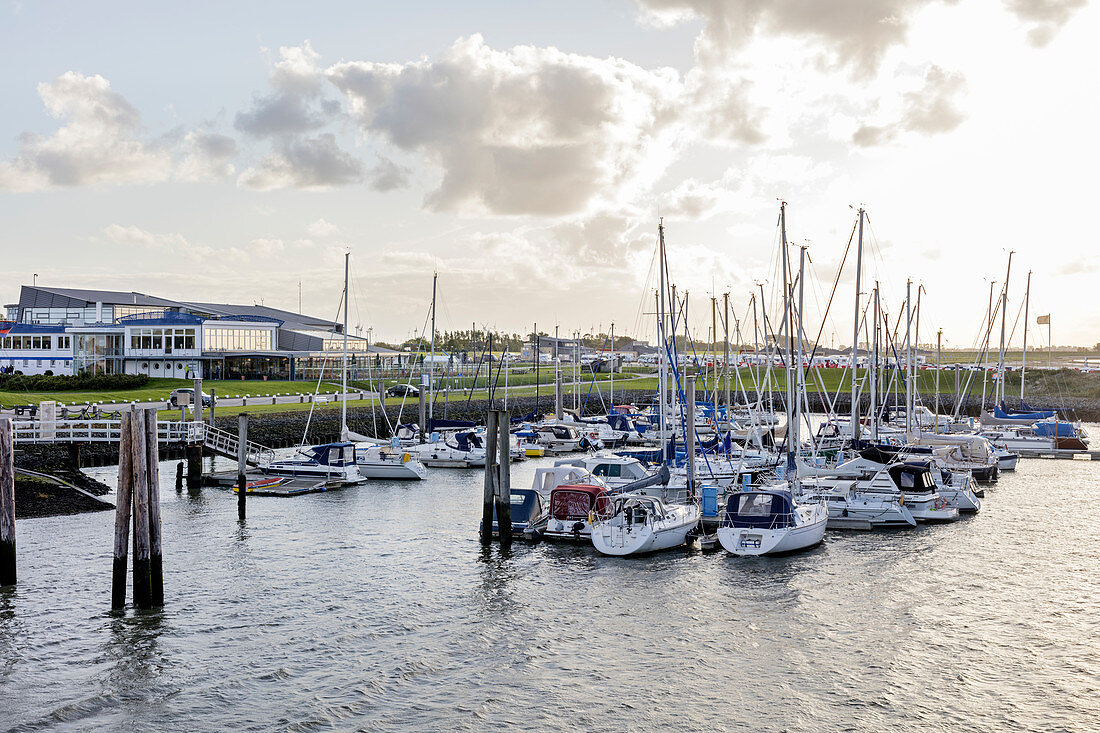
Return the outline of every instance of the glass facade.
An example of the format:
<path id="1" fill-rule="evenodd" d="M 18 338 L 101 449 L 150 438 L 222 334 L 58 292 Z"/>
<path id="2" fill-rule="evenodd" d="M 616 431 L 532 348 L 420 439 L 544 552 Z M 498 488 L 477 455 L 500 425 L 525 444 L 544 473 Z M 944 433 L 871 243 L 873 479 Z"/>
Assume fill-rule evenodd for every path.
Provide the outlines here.
<path id="1" fill-rule="evenodd" d="M 185 351 L 196 351 L 196 327 L 175 328 L 162 327 L 130 328 L 128 349 L 130 354 L 136 354 L 146 356 L 157 356 Z"/>
<path id="2" fill-rule="evenodd" d="M 355 337 L 349 335 L 347 345 L 348 352 L 364 352 L 368 350 L 369 344 L 366 339 Z M 342 352 L 344 347 L 343 336 L 337 336 L 333 338 L 325 338 L 323 346 L 324 351 L 335 351 Z"/>
<path id="3" fill-rule="evenodd" d="M 113 374 L 122 372 L 122 358 L 123 334 L 75 334 L 76 344 L 74 359 L 74 372 L 78 374 L 84 372 L 98 374 Z"/>
<path id="4" fill-rule="evenodd" d="M 120 305 L 108 306 L 104 305 L 104 319 L 106 320 L 110 318 L 117 319 L 125 316 L 134 315 L 155 313 L 159 314 L 172 309 L 168 309 L 164 306 L 150 306 Z"/>
<path id="5" fill-rule="evenodd" d="M 45 308 L 24 308 L 22 321 L 26 323 L 49 324 L 54 324 L 84 322 L 96 322 L 96 307 Z M 111 320 L 111 306 L 103 306 L 104 320 Z"/>
<path id="6" fill-rule="evenodd" d="M 290 379 L 290 357 L 268 357 L 240 356 L 238 357 L 225 357 L 220 363 L 216 362 L 211 365 L 212 379 L 272 379 L 285 380 Z"/>
<path id="7" fill-rule="evenodd" d="M 203 351 L 269 351 L 273 349 L 272 329 L 248 328 L 244 327 L 238 328 L 218 326 L 204 327 L 203 334 Z"/>
<path id="8" fill-rule="evenodd" d="M 71 336 L 44 335 L 40 336 L 16 335 L 3 337 L 0 341 L 0 348 L 7 350 L 53 350 L 56 346 L 56 350 L 69 350 L 71 346 Z"/>

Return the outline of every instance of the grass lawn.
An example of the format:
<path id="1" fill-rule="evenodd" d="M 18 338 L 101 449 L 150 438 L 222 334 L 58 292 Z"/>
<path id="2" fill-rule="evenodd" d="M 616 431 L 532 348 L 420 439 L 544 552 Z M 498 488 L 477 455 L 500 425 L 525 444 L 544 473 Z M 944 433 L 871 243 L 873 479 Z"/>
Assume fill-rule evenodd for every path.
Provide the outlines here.
<path id="1" fill-rule="evenodd" d="M 145 386 L 137 389 L 93 392 L 68 391 L 46 392 L 0 391 L 0 406 L 8 408 L 14 405 L 35 404 L 47 400 L 54 400 L 66 404 L 102 403 L 161 400 L 167 400 L 170 393 L 177 388 L 193 386 L 193 381 L 180 379 L 152 378 Z M 245 395 L 298 394 L 312 394 L 317 385 L 315 381 L 203 380 L 203 391 L 209 394 L 212 389 L 217 397 L 232 397 Z M 325 382 L 320 386 L 323 392 L 337 392 L 339 384 Z"/>

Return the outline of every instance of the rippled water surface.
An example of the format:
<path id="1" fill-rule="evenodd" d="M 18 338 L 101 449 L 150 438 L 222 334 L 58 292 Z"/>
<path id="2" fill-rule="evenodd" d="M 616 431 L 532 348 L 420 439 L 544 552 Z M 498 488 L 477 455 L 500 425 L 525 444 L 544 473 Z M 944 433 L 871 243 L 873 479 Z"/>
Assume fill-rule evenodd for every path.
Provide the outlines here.
<path id="1" fill-rule="evenodd" d="M 105 730 L 342 729 L 640 729 L 881 730 L 893 726 L 936 730 L 1097 729 L 1100 716 L 1100 464 L 1031 460 L 988 491 L 983 513 L 952 524 L 880 533 L 829 533 L 819 549 L 788 558 L 744 559 L 683 549 L 641 559 L 600 558 L 589 546 L 519 545 L 507 556 L 477 544 L 481 473 L 435 469 L 427 482 L 374 482 L 343 491 L 292 498 L 251 498 L 247 524 L 237 524 L 235 496 L 222 490 L 174 491 L 174 463 L 161 465 L 166 607 L 156 612 L 109 613 L 113 512 L 17 522 L 20 585 L 0 592 L 0 728 Z M 526 486 L 540 460 L 514 465 L 513 485 Z M 94 470 L 113 485 L 116 468 Z"/>

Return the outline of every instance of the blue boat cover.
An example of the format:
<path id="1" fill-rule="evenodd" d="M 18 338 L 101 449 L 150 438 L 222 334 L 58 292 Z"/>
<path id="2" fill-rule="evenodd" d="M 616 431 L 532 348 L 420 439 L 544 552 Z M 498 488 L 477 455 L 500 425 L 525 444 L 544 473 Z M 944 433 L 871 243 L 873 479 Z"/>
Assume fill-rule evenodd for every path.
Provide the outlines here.
<path id="1" fill-rule="evenodd" d="M 1078 437 L 1078 433 L 1076 428 L 1072 423 L 1052 421 L 1053 422 L 1037 422 L 1034 426 L 1035 434 L 1044 437 Z"/>
<path id="2" fill-rule="evenodd" d="M 994 405 L 994 417 L 1001 419 L 1007 419 L 1018 420 L 1022 422 L 1029 421 L 1038 421 L 1057 416 L 1056 410 L 1043 410 L 1031 412 L 1023 412 L 1012 410 L 1007 410 L 1001 405 Z"/>
<path id="3" fill-rule="evenodd" d="M 790 492 L 780 490 L 731 493 L 729 497 L 723 522 L 723 526 L 739 528 L 778 528 L 790 526 L 793 513 L 793 507 Z"/>
<path id="4" fill-rule="evenodd" d="M 476 423 L 474 421 L 460 420 L 436 419 L 431 419 L 428 424 L 429 426 L 428 431 L 431 432 L 439 429 L 454 428 L 468 428 L 475 427 Z"/>

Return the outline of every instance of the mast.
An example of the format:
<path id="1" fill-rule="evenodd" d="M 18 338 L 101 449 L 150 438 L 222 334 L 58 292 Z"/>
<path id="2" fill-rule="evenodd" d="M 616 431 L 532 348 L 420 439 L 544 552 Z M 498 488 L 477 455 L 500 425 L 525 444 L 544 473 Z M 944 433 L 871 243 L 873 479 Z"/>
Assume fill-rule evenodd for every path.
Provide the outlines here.
<path id="1" fill-rule="evenodd" d="M 861 207 L 858 211 L 858 234 L 855 287 L 853 334 L 853 340 L 851 348 L 851 414 L 852 436 L 853 442 L 858 441 L 860 432 L 859 425 L 858 392 L 857 385 L 858 337 L 860 317 L 859 298 L 860 293 L 863 246 L 863 237 L 865 210 Z"/>
<path id="2" fill-rule="evenodd" d="M 789 442 L 793 448 L 792 456 L 800 449 L 800 425 L 802 417 L 803 361 L 803 332 L 804 282 L 804 267 L 806 256 L 806 245 L 800 245 L 800 253 L 797 334 L 797 360 L 795 364 L 796 374 L 793 434 L 789 437 Z M 797 472 L 797 461 L 794 461 L 794 473 L 787 478 L 796 491 L 799 487 Z"/>
<path id="3" fill-rule="evenodd" d="M 730 396 L 730 348 L 728 322 L 729 320 L 729 292 L 723 294 L 724 316 L 724 362 L 726 426 L 727 431 L 729 430 L 731 405 Z"/>
<path id="4" fill-rule="evenodd" d="M 713 417 L 716 429 L 718 425 L 718 383 L 719 379 L 718 375 L 716 347 L 717 342 L 716 319 L 716 311 L 717 297 L 712 295 L 711 299 L 712 305 L 712 318 L 710 350 L 711 356 L 711 362 L 714 366 L 713 371 L 714 379 L 711 387 L 712 391 L 712 395 Z"/>
<path id="5" fill-rule="evenodd" d="M 786 437 L 786 469 L 788 481 L 792 480 L 796 471 L 796 450 L 798 407 L 795 392 L 793 369 L 794 351 L 792 316 L 793 307 L 789 279 L 787 256 L 787 242 L 785 224 L 785 212 L 786 202 L 781 201 L 780 215 L 781 245 L 780 253 L 783 284 L 783 324 L 787 332 L 787 347 L 785 360 L 785 375 L 787 424 Z"/>
<path id="6" fill-rule="evenodd" d="M 433 273 L 431 317 L 431 339 L 429 373 L 428 381 L 429 401 L 428 405 L 429 417 L 428 422 L 430 427 L 434 414 L 434 368 L 435 346 L 436 324 L 436 311 L 437 273 Z"/>
<path id="7" fill-rule="evenodd" d="M 1015 252 L 1010 250 L 1008 258 L 1006 277 L 1002 291 L 1001 302 L 1001 322 L 999 352 L 997 393 L 999 397 L 995 402 L 1004 404 L 1004 375 L 1006 343 L 1005 343 L 1007 308 L 1007 294 L 1011 269 L 1012 256 Z"/>
<path id="8" fill-rule="evenodd" d="M 938 434 L 938 420 L 939 414 L 938 414 L 940 398 L 940 391 L 939 387 L 942 353 L 942 336 L 943 330 L 939 329 L 937 333 L 937 365 L 935 383 L 935 395 L 934 432 Z"/>
<path id="9" fill-rule="evenodd" d="M 912 386 L 911 403 L 908 409 L 915 410 L 915 404 L 919 390 L 917 382 L 918 378 L 918 373 L 916 368 L 917 356 L 919 349 L 919 332 L 921 313 L 921 299 L 923 286 L 918 284 L 917 298 L 914 329 L 913 348 L 913 365 L 911 370 L 912 376 Z"/>
<path id="10" fill-rule="evenodd" d="M 1027 280 L 1027 284 L 1025 292 L 1024 320 L 1023 339 L 1020 394 L 1021 408 L 1023 410 L 1024 388 L 1026 365 L 1027 331 L 1028 327 L 1029 307 L 1029 299 L 1031 272 L 1029 269 Z"/>
<path id="11" fill-rule="evenodd" d="M 659 218 L 659 255 L 658 260 L 659 278 L 657 335 L 660 356 L 659 367 L 658 387 L 660 392 L 658 401 L 659 441 L 663 445 L 666 413 L 665 412 L 666 407 L 665 403 L 667 391 L 667 356 L 664 338 L 665 288 L 665 248 L 663 222 L 663 218 Z M 662 463 L 665 454 L 662 449 Z"/>
<path id="12" fill-rule="evenodd" d="M 614 327 L 614 323 L 612 320 L 610 328 L 611 350 L 611 361 L 610 384 L 610 406 L 613 410 L 614 404 L 614 375 L 616 363 L 615 354 Z"/>
<path id="13" fill-rule="evenodd" d="M 872 338 L 873 342 L 870 365 L 870 387 L 871 437 L 873 441 L 878 441 L 878 392 L 879 348 L 880 320 L 879 313 L 880 309 L 879 284 L 876 280 L 874 290 L 874 326 L 872 330 Z"/>
<path id="14" fill-rule="evenodd" d="M 347 417 L 347 373 L 348 351 L 348 292 L 350 251 L 345 254 L 344 302 L 343 307 L 343 350 L 341 388 L 342 396 L 341 419 L 341 440 L 346 440 L 348 436 Z"/>
<path id="15" fill-rule="evenodd" d="M 907 280 L 905 307 L 905 311 L 907 323 L 905 338 L 906 378 L 906 431 L 907 437 L 910 432 L 912 427 L 912 413 L 910 405 L 911 399 L 911 368 L 912 364 L 910 332 L 910 328 L 912 320 L 911 301 L 911 280 Z"/>

